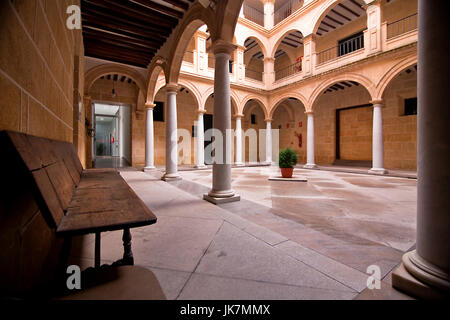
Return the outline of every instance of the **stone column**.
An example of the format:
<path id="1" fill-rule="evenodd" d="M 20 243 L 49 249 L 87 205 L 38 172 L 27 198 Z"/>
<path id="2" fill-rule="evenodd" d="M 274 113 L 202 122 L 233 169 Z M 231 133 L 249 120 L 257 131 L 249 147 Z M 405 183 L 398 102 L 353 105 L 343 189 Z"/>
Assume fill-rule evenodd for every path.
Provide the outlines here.
<path id="1" fill-rule="evenodd" d="M 231 98 L 230 93 L 229 62 L 230 56 L 236 47 L 232 44 L 222 40 L 216 40 L 211 47 L 215 57 L 214 95 L 214 114 L 213 127 L 221 133 L 223 144 L 215 146 L 218 148 L 222 147 L 223 155 L 222 159 L 217 159 L 220 152 L 216 152 L 215 162 L 213 164 L 213 174 L 212 189 L 209 193 L 204 195 L 204 199 L 213 203 L 217 204 L 225 202 L 239 201 L 240 197 L 231 189 L 231 135 L 227 133 L 231 131 Z"/>
<path id="2" fill-rule="evenodd" d="M 204 158 L 204 121 L 203 116 L 206 111 L 204 110 L 199 110 L 198 113 L 197 125 L 196 148 L 197 153 L 196 160 L 196 164 L 195 168 L 206 168 Z"/>
<path id="3" fill-rule="evenodd" d="M 242 118 L 245 116 L 242 114 L 237 114 L 236 116 L 235 114 L 236 124 L 235 132 L 236 138 L 236 144 L 235 155 L 236 159 L 235 164 L 237 166 L 244 166 L 242 149 L 243 145 L 242 134 Z"/>
<path id="4" fill-rule="evenodd" d="M 271 125 L 272 119 L 265 119 L 266 125 L 266 159 L 265 163 L 269 165 L 271 165 L 273 161 L 272 152 L 272 129 Z"/>
<path id="5" fill-rule="evenodd" d="M 148 171 L 154 169 L 155 169 L 154 162 L 154 135 L 153 114 L 153 110 L 156 104 L 150 103 L 145 103 L 146 111 L 146 138 L 145 143 L 146 141 L 145 147 L 146 145 L 145 152 L 145 166 L 144 171 Z"/>
<path id="6" fill-rule="evenodd" d="M 311 169 L 317 168 L 316 164 L 315 163 L 315 156 L 314 143 L 315 145 L 314 136 L 314 115 L 312 111 L 308 111 L 310 112 L 306 112 L 307 116 L 307 162 L 304 168 Z"/>
<path id="7" fill-rule="evenodd" d="M 303 43 L 304 47 L 304 56 L 302 64 L 302 71 L 304 75 L 311 75 L 314 73 L 316 55 L 315 41 L 316 37 L 314 33 L 304 37 Z"/>
<path id="8" fill-rule="evenodd" d="M 373 104 L 373 122 L 372 145 L 372 169 L 369 170 L 369 173 L 386 174 L 387 172 L 384 168 L 384 147 L 383 134 L 382 113 L 382 109 L 383 105 L 381 100 L 375 100 L 370 102 Z"/>
<path id="9" fill-rule="evenodd" d="M 234 69 L 236 72 L 236 79 L 239 83 L 245 80 L 245 68 L 244 59 L 245 47 L 243 46 L 238 46 L 236 52 L 234 64 Z"/>
<path id="10" fill-rule="evenodd" d="M 176 97 L 178 90 L 178 84 L 170 83 L 165 86 L 166 92 L 166 102 L 167 106 L 166 111 L 166 170 L 165 174 L 162 179 L 166 181 L 180 180 L 181 178 L 178 173 L 178 148 L 177 144 L 178 140 L 177 127 L 177 114 Z"/>
<path id="11" fill-rule="evenodd" d="M 442 52 L 448 52 L 450 48 L 448 41 L 440 42 L 436 39 L 450 39 L 450 30 L 447 25 L 448 11 L 428 0 L 419 0 L 418 80 L 418 187 L 417 210 L 417 235 L 416 250 L 403 255 L 402 264 L 392 275 L 393 286 L 407 293 L 420 298 L 449 298 L 450 294 L 450 199 L 449 195 L 450 185 L 450 141 L 448 137 L 450 118 L 450 110 L 448 106 L 448 76 L 450 72 L 450 63 L 447 56 Z"/>
<path id="12" fill-rule="evenodd" d="M 264 0 L 264 27 L 269 30 L 273 28 L 274 24 L 274 9 L 275 1 L 273 0 Z"/>

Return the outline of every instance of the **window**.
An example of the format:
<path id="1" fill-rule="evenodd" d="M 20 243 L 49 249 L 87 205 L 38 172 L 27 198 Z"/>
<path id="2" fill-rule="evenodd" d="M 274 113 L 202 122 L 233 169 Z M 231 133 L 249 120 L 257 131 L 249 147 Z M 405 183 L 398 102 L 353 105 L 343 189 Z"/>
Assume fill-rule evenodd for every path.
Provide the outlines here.
<path id="1" fill-rule="evenodd" d="M 409 98 L 404 100 L 404 114 L 405 116 L 412 115 L 417 115 L 417 97 L 413 97 L 415 98 Z"/>
<path id="2" fill-rule="evenodd" d="M 364 36 L 363 31 L 358 32 L 358 33 L 344 39 L 338 41 L 338 56 L 342 56 L 357 50 L 364 48 Z"/>
<path id="3" fill-rule="evenodd" d="M 155 105 L 153 112 L 154 121 L 160 122 L 164 122 L 164 103 L 162 102 L 155 102 L 156 107 Z"/>
<path id="4" fill-rule="evenodd" d="M 256 115 L 255 114 L 251 114 L 251 124 L 256 124 Z"/>
<path id="5" fill-rule="evenodd" d="M 233 73 L 233 61 L 230 60 L 229 63 L 229 73 Z"/>

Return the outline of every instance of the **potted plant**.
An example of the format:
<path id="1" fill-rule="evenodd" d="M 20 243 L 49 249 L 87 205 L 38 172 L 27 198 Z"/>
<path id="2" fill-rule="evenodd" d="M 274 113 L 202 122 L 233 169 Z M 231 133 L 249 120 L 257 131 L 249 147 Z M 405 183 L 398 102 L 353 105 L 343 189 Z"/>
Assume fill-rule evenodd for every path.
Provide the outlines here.
<path id="1" fill-rule="evenodd" d="M 298 157 L 296 153 L 296 152 L 289 148 L 280 151 L 279 158 L 279 166 L 281 170 L 282 177 L 285 178 L 292 178 L 294 167 L 297 163 Z"/>

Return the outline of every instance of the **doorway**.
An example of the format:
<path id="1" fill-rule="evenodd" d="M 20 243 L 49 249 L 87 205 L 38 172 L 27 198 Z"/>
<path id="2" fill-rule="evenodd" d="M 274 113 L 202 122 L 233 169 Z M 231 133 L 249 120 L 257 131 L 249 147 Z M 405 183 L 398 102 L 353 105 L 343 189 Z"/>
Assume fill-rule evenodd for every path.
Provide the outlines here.
<path id="1" fill-rule="evenodd" d="M 95 129 L 94 144 L 94 167 L 99 168 L 117 168 L 130 166 L 131 160 L 131 135 L 130 118 L 131 114 L 128 106 L 108 104 L 94 103 L 94 123 Z"/>

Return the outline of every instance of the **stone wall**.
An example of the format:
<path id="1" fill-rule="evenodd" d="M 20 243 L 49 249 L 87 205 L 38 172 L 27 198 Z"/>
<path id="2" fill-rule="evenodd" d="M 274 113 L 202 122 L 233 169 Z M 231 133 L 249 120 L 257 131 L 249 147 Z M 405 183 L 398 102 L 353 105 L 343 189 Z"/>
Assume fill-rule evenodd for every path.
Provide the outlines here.
<path id="1" fill-rule="evenodd" d="M 85 165 L 84 143 L 85 139 L 84 118 L 84 106 L 81 115 L 81 121 L 78 121 L 78 110 L 74 110 L 74 105 L 79 105 L 74 96 L 83 96 L 83 51 L 81 30 L 69 30 L 66 26 L 67 16 L 66 11 L 68 4 L 79 4 L 78 0 L 70 1 L 52 0 L 18 0 L 16 1 L 3 1 L 0 5 L 0 91 L 2 95 L 0 102 L 0 130 L 13 130 L 48 138 L 72 142 L 76 142 L 81 162 Z M 74 92 L 76 80 L 75 76 L 80 79 L 78 92 Z M 78 66 L 79 73 L 75 74 L 75 60 L 80 62 Z"/>

